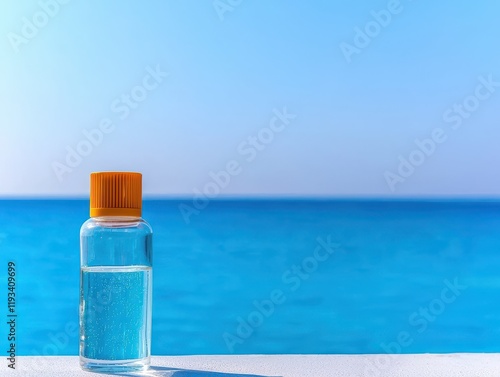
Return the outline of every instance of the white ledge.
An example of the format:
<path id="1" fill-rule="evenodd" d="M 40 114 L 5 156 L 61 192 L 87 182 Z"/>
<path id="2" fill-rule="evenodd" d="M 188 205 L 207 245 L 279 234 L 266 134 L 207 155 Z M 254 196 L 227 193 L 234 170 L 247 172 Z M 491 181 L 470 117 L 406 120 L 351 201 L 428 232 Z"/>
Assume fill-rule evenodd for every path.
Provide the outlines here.
<path id="1" fill-rule="evenodd" d="M 442 377 L 457 376 L 470 377 L 485 376 L 489 377 L 500 376 L 500 354 L 468 354 L 461 354 L 353 355 L 266 355 L 196 356 L 156 356 L 152 358 L 152 369 L 141 374 L 119 374 L 128 376 L 175 377 L 301 377 L 307 376 L 322 377 L 345 377 L 349 376 L 376 377 Z M 16 359 L 16 369 L 7 368 L 7 358 L 2 358 L 0 369 L 0 376 L 46 377 L 107 377 L 111 375 L 85 372 L 81 370 L 76 356 L 53 356 L 41 357 L 21 356 Z"/>

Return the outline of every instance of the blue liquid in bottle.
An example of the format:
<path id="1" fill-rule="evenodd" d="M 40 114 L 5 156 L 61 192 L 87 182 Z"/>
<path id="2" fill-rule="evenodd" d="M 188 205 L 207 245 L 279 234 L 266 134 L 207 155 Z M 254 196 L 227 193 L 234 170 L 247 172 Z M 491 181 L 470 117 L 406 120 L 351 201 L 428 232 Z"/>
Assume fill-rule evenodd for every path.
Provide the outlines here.
<path id="1" fill-rule="evenodd" d="M 148 358 L 149 342 L 148 338 L 150 323 L 148 310 L 150 301 L 151 268 L 140 266 L 134 267 L 96 267 L 82 268 L 82 310 L 84 342 L 83 356 L 89 359 L 120 360 L 136 360 Z"/>

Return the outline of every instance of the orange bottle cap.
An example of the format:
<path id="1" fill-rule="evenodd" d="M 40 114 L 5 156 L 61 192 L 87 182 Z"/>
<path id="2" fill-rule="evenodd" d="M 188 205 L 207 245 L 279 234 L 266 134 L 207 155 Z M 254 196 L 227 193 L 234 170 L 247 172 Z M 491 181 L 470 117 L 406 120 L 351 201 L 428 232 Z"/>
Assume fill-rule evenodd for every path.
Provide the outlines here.
<path id="1" fill-rule="evenodd" d="M 122 216 L 141 217 L 142 213 L 142 174 L 133 172 L 97 172 L 90 175 L 90 217 L 111 216 Z"/>

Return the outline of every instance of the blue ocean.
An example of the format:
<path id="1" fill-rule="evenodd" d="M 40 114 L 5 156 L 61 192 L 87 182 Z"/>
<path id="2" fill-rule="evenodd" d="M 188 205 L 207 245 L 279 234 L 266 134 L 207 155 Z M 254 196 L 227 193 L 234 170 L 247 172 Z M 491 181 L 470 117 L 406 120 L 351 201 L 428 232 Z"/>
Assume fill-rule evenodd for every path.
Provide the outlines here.
<path id="1" fill-rule="evenodd" d="M 214 200 L 191 216 L 187 224 L 179 209 L 180 204 L 192 206 L 191 201 L 171 200 L 145 200 L 143 216 L 154 229 L 153 308 L 152 352 L 156 355 L 222 354 L 340 353 L 500 352 L 500 203 L 492 201 L 462 201 Z M 16 295 L 16 346 L 18 355 L 78 355 L 79 249 L 79 228 L 88 217 L 88 200 L 2 200 L 0 206 L 0 295 L 3 299 L 0 345 L 3 352 L 7 351 L 7 263 L 15 263 Z"/>

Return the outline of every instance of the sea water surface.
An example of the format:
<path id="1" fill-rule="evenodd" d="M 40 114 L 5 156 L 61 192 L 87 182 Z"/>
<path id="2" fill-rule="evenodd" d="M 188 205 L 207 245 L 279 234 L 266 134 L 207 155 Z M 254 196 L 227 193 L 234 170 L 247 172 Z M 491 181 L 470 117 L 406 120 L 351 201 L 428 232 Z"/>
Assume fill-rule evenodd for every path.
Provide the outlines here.
<path id="1" fill-rule="evenodd" d="M 190 201 L 160 200 L 144 202 L 144 217 L 154 229 L 153 316 L 152 352 L 157 355 L 275 353 L 339 353 L 500 352 L 500 203 L 491 201 L 349 201 L 293 200 L 238 200 L 214 201 L 185 221 L 179 210 L 179 204 L 193 205 Z M 16 267 L 16 346 L 19 355 L 78 355 L 79 251 L 79 228 L 88 216 L 88 200 L 2 200 L 0 204 L 0 265 L 4 302 L 4 317 L 7 310 L 7 263 L 14 260 Z M 2 335 L 0 341 L 2 352 L 8 350 L 7 337 Z M 8 330 L 4 322 L 2 334 Z"/>

